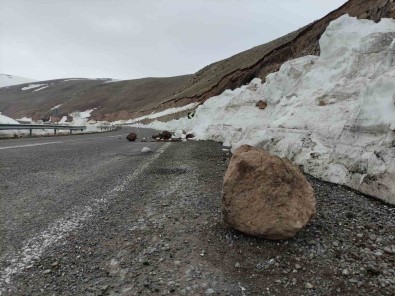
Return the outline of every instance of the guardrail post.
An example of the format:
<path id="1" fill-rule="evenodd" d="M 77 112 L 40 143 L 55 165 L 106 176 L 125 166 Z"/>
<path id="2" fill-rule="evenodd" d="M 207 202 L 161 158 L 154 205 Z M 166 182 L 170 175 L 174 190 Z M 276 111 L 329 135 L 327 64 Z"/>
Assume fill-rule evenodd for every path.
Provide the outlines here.
<path id="1" fill-rule="evenodd" d="M 70 129 L 70 135 L 72 135 L 72 129 Z"/>
<path id="2" fill-rule="evenodd" d="M 54 129 L 54 135 L 57 135 L 57 131 L 58 130 Z"/>
<path id="3" fill-rule="evenodd" d="M 33 129 L 30 129 L 30 136 L 34 135 L 33 134 Z"/>

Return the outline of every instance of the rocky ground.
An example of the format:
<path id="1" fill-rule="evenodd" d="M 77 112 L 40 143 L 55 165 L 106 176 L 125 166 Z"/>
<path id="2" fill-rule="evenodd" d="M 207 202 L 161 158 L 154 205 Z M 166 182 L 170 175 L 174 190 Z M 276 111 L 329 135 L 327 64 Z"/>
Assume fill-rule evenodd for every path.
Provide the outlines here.
<path id="1" fill-rule="evenodd" d="M 219 295 L 395 295 L 395 208 L 368 198 L 346 188 L 308 178 L 315 190 L 318 204 L 317 215 L 308 226 L 293 239 L 286 241 L 269 241 L 246 236 L 225 227 L 221 222 L 221 189 L 223 176 L 229 159 L 219 144 L 211 142 L 189 142 L 185 143 L 174 143 L 131 184 L 127 192 L 120 194 L 108 208 L 78 231 L 66 238 L 63 243 L 50 250 L 27 270 L 15 278 L 11 289 L 3 295 L 200 295 L 208 294 Z"/>

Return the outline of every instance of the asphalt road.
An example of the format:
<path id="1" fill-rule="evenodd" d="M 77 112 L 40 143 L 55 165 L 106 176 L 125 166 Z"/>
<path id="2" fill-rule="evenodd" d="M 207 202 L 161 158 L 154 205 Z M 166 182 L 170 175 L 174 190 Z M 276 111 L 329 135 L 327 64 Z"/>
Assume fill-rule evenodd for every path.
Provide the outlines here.
<path id="1" fill-rule="evenodd" d="M 0 141 L 0 292 L 13 277 L 30 265 L 49 248 L 58 243 L 71 232 L 77 229 L 109 203 L 121 192 L 125 190 L 132 179 L 143 171 L 144 167 L 155 159 L 168 144 L 153 142 L 142 142 L 130 143 L 125 138 L 126 134 L 134 129 L 124 129 L 107 133 L 43 138 L 27 138 Z M 153 135 L 153 130 L 138 130 L 139 139 Z M 140 153 L 143 146 L 152 149 L 153 153 Z"/>
<path id="2" fill-rule="evenodd" d="M 317 216 L 292 239 L 279 242 L 249 237 L 228 228 L 221 221 L 221 197 L 222 183 L 230 155 L 223 151 L 220 143 L 197 141 L 171 143 L 155 142 L 128 142 L 125 137 L 129 129 L 104 134 L 11 140 L 0 141 L 0 296 L 71 295 L 95 296 L 102 295 L 235 295 L 395 295 L 394 272 L 395 263 L 394 208 L 340 186 L 327 183 L 308 177 L 316 193 L 317 203 Z M 139 138 L 152 135 L 153 131 L 138 130 Z M 142 153 L 140 149 L 150 146 L 152 153 Z"/>

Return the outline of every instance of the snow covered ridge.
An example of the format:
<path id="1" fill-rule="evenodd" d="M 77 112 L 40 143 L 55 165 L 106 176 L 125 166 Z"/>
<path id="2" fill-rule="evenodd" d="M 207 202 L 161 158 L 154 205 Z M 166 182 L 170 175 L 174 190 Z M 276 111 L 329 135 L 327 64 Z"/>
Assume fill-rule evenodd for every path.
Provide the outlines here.
<path id="1" fill-rule="evenodd" d="M 4 74 L 0 74 L 0 87 L 5 87 L 14 85 L 30 83 L 30 82 L 34 82 L 35 80 L 28 78 L 10 75 Z"/>
<path id="2" fill-rule="evenodd" d="M 345 185 L 395 205 L 395 32 L 395 20 L 385 18 L 378 24 L 368 20 L 358 20 L 345 15 L 330 24 L 320 40 L 321 56 L 306 56 L 285 63 L 278 72 L 268 75 L 265 85 L 259 79 L 255 79 L 248 85 L 212 98 L 197 108 L 195 117 L 190 120 L 185 118 L 166 123 L 154 122 L 148 126 L 158 129 L 183 130 L 195 133 L 198 139 L 219 141 L 232 146 L 233 150 L 243 144 L 248 144 L 261 147 L 279 156 L 289 158 L 295 163 L 303 167 L 304 171 L 324 180 Z M 267 108 L 262 111 L 254 105 L 259 99 L 268 103 Z"/>

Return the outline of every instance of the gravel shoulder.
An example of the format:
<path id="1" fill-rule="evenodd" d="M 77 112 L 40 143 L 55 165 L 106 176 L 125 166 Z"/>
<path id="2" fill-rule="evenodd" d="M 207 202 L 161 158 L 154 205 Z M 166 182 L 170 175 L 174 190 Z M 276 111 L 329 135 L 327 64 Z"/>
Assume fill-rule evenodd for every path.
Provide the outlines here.
<path id="1" fill-rule="evenodd" d="M 317 215 L 310 224 L 293 239 L 286 241 L 270 241 L 249 237 L 225 227 L 221 222 L 221 192 L 222 182 L 229 158 L 222 150 L 220 144 L 212 142 L 189 142 L 185 143 L 171 143 L 157 159 L 151 163 L 118 194 L 106 207 L 53 247 L 49 249 L 27 269 L 16 276 L 4 295 L 200 295 L 208 294 L 221 295 L 395 295 L 395 240 L 395 208 L 368 198 L 346 188 L 309 178 L 317 196 Z M 123 160 L 132 167 L 133 158 Z"/>

